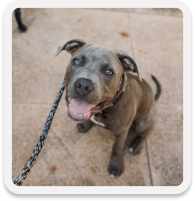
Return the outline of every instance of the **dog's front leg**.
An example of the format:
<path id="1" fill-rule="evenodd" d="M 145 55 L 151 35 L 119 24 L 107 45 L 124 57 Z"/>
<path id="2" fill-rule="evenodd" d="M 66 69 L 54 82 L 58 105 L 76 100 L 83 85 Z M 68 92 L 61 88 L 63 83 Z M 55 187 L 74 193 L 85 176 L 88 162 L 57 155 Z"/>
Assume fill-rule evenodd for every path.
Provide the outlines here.
<path id="1" fill-rule="evenodd" d="M 89 121 L 82 123 L 78 123 L 77 126 L 78 131 L 82 133 L 84 133 L 88 131 L 93 125 L 94 124 L 90 121 Z"/>
<path id="2" fill-rule="evenodd" d="M 129 131 L 122 131 L 124 132 L 116 133 L 115 134 L 115 142 L 113 146 L 112 154 L 111 159 L 109 164 L 108 169 L 109 174 L 116 176 L 117 176 L 121 175 L 124 170 L 124 156 L 123 158 L 124 152 L 125 142 L 128 132 Z"/>

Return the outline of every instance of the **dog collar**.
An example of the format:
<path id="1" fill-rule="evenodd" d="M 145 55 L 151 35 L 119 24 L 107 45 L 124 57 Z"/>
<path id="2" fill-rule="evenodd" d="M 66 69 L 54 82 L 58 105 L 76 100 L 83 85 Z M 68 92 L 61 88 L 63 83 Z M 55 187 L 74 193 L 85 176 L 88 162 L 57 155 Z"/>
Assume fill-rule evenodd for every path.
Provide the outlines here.
<path id="1" fill-rule="evenodd" d="M 110 102 L 110 103 L 105 106 L 104 109 L 105 109 L 114 105 L 117 101 L 120 96 L 125 90 L 125 85 L 126 75 L 124 74 L 123 73 L 120 80 L 120 84 L 119 88 L 114 97 Z"/>
<path id="2" fill-rule="evenodd" d="M 107 114 L 104 110 L 109 107 L 112 107 L 117 101 L 120 96 L 125 90 L 125 82 L 126 78 L 125 74 L 123 74 L 120 80 L 120 84 L 119 88 L 114 97 L 112 101 L 103 108 L 103 110 L 96 114 L 94 115 L 97 116 L 101 117 L 105 119 L 107 116 Z"/>
<path id="3" fill-rule="evenodd" d="M 120 82 L 120 86 L 115 96 L 116 97 L 118 92 L 120 91 L 122 82 L 123 80 L 121 76 Z M 103 108 L 104 109 L 109 108 L 107 107 L 111 107 L 115 104 L 111 102 L 112 103 L 110 103 Z"/>

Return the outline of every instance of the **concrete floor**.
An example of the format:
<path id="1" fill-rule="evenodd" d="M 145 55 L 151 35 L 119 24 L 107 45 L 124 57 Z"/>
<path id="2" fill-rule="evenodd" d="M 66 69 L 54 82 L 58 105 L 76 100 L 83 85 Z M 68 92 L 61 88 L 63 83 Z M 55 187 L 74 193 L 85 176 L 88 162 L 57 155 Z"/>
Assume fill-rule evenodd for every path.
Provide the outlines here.
<path id="1" fill-rule="evenodd" d="M 63 79 L 70 56 L 67 52 L 61 53 L 58 57 L 54 57 L 58 47 L 73 38 L 81 38 L 97 44 L 105 46 L 111 49 L 120 49 L 129 53 L 138 64 L 142 77 L 148 81 L 155 93 L 156 89 L 150 75 L 156 75 L 162 86 L 162 94 L 157 103 L 157 122 L 155 128 L 148 137 L 140 155 L 132 156 L 126 147 L 125 154 L 125 171 L 120 177 L 116 178 L 109 176 L 107 169 L 114 139 L 112 132 L 95 125 L 90 131 L 85 134 L 78 133 L 76 129 L 76 123 L 68 118 L 64 95 L 57 111 L 47 139 L 41 153 L 23 185 L 40 186 L 62 186 L 66 185 L 91 186 L 110 186 L 114 185 L 121 186 L 173 186 L 181 184 L 183 177 L 183 19 L 181 14 L 166 15 L 148 10 L 146 14 L 139 12 L 116 12 L 104 10 L 76 9 L 22 9 L 22 19 L 28 26 L 27 33 L 19 33 L 13 14 L 12 24 L 13 32 L 12 51 L 13 61 L 12 82 L 12 113 L 13 117 L 12 126 L 12 159 L 13 181 L 31 154 L 39 138 L 52 105 Z"/>

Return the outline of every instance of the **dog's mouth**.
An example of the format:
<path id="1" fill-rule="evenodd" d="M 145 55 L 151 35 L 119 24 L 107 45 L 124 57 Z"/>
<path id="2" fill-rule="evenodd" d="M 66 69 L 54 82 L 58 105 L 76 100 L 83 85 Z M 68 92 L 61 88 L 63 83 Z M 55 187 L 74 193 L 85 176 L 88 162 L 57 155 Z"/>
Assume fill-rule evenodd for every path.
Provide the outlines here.
<path id="1" fill-rule="evenodd" d="M 105 101 L 100 103 L 96 105 L 94 105 L 90 104 L 83 100 L 78 98 L 79 99 L 74 99 L 70 98 L 69 94 L 67 92 L 66 94 L 66 102 L 69 109 L 68 110 L 68 114 L 71 119 L 75 121 L 79 121 L 80 122 L 89 120 L 91 116 L 100 112 L 105 106 L 108 101 Z"/>

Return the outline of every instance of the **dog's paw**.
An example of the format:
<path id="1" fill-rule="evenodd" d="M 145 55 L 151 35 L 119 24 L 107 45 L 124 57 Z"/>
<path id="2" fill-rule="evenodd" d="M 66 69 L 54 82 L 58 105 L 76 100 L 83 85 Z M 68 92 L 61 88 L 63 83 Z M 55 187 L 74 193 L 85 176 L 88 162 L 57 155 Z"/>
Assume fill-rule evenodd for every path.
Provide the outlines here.
<path id="1" fill-rule="evenodd" d="M 78 132 L 85 133 L 92 127 L 92 124 L 90 122 L 86 122 L 84 123 L 79 123 L 77 124 L 77 128 Z"/>
<path id="2" fill-rule="evenodd" d="M 111 176 L 119 176 L 123 173 L 124 169 L 123 160 L 118 160 L 114 157 L 112 157 L 110 161 L 110 163 L 108 167 L 108 171 Z"/>
<path id="3" fill-rule="evenodd" d="M 135 138 L 130 144 L 129 149 L 130 153 L 132 153 L 134 155 L 141 153 L 141 149 L 143 144 L 143 138 L 142 138 L 139 136 Z"/>

